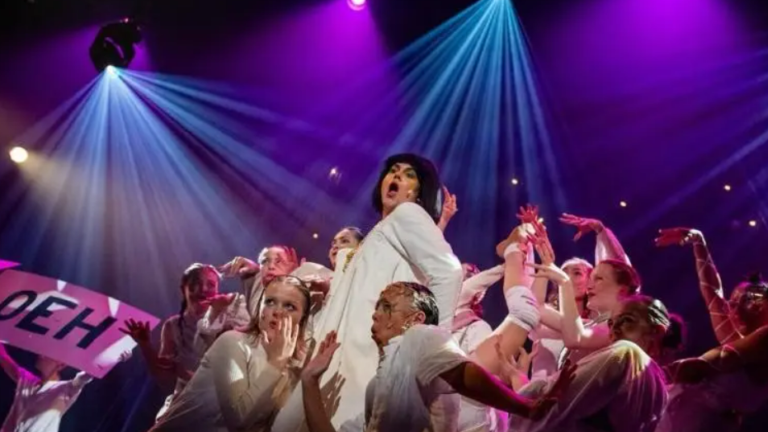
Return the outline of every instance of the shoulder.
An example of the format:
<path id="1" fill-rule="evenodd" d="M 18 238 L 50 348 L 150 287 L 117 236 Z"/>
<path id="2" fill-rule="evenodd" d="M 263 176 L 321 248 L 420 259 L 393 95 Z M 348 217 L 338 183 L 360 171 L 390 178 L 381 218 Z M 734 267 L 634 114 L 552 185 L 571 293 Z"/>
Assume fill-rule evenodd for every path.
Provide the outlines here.
<path id="1" fill-rule="evenodd" d="M 246 345 L 248 345 L 248 339 L 251 337 L 247 334 L 237 330 L 229 330 L 220 335 L 213 344 L 209 350 L 214 351 L 222 350 L 226 351 L 237 350 L 244 350 Z"/>
<path id="2" fill-rule="evenodd" d="M 414 345 L 437 344 L 453 342 L 452 334 L 440 327 L 431 325 L 418 324 L 408 329 L 403 335 L 403 343 L 406 343 Z"/>
<path id="3" fill-rule="evenodd" d="M 435 223 L 426 211 L 418 204 L 410 202 L 406 202 L 398 205 L 388 218 L 392 218 L 393 221 L 407 221 L 420 222 L 433 225 L 436 227 Z"/>
<path id="4" fill-rule="evenodd" d="M 608 347 L 594 354 L 594 356 L 603 360 L 614 368 L 635 373 L 640 373 L 649 368 L 658 368 L 653 360 L 643 349 L 633 342 L 628 340 L 618 340 Z"/>
<path id="5" fill-rule="evenodd" d="M 181 318 L 178 314 L 170 317 L 166 319 L 163 323 L 161 330 L 161 336 L 165 337 L 172 336 L 177 334 L 179 329 L 179 325 Z"/>
<path id="6" fill-rule="evenodd" d="M 322 265 L 317 263 L 310 262 L 306 262 L 302 264 L 292 272 L 292 275 L 296 276 L 300 278 L 309 278 L 314 277 L 327 278 L 333 276 L 333 271 Z"/>

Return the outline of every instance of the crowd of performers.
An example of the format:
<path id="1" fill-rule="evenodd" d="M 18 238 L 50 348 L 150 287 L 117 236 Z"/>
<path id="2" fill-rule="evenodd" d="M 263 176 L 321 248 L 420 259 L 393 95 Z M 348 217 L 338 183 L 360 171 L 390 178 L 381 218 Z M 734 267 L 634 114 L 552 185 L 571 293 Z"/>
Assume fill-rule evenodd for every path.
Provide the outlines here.
<path id="1" fill-rule="evenodd" d="M 613 233 L 599 221 L 565 214 L 560 221 L 577 228 L 577 238 L 594 232 L 597 242 L 595 263 L 574 257 L 559 264 L 535 206 L 520 209 L 519 223 L 495 249 L 503 264 L 481 272 L 473 265 L 460 263 L 442 233 L 456 209 L 456 199 L 443 187 L 432 162 L 416 155 L 402 154 L 387 158 L 371 199 L 382 220 L 366 235 L 354 227 L 343 228 L 334 236 L 329 253 L 330 268 L 300 260 L 292 247 L 277 245 L 266 248 L 256 260 L 238 257 L 221 267 L 194 263 L 181 275 L 181 310 L 162 324 L 160 347 L 152 347 L 148 323 L 127 321 L 123 330 L 135 340 L 152 376 L 173 390 L 149 430 L 155 432 L 273 431 L 277 432 L 376 431 L 386 432 L 447 431 L 503 431 L 722 432 L 738 430 L 741 417 L 766 406 L 768 392 L 768 285 L 757 277 L 739 284 L 728 300 L 702 233 L 688 228 L 661 230 L 656 245 L 692 247 L 703 299 L 720 345 L 696 358 L 677 359 L 683 340 L 683 323 L 658 300 L 641 294 L 641 279 Z M 17 384 L 16 399 L 1 431 L 47 432 L 57 430 L 60 418 L 90 379 L 82 373 L 69 382 L 59 380 L 60 365 L 41 357 L 37 363 L 40 377 L 23 370 L 0 348 L 2 367 Z M 509 314 L 495 330 L 484 320 L 480 303 L 488 288 L 500 280 Z M 218 293 L 221 277 L 240 277 L 243 291 L 235 294 Z M 530 353 L 523 348 L 528 339 L 535 341 Z"/>

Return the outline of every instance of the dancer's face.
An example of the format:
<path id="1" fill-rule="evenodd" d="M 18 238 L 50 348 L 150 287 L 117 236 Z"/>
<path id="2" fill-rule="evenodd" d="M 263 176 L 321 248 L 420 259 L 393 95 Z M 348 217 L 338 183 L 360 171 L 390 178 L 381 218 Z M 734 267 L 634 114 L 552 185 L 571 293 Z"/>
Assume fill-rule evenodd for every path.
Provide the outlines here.
<path id="1" fill-rule="evenodd" d="M 393 211 L 398 205 L 404 202 L 416 202 L 420 187 L 416 171 L 410 164 L 404 163 L 396 163 L 391 167 L 389 171 L 385 176 L 381 184 L 381 191 L 383 215 L 387 215 Z"/>
<path id="2" fill-rule="evenodd" d="M 52 359 L 41 355 L 37 357 L 35 363 L 35 367 L 41 375 L 44 378 L 52 376 L 52 375 L 60 372 L 65 366 L 64 364 Z"/>
<path id="3" fill-rule="evenodd" d="M 617 283 L 614 269 L 609 264 L 601 263 L 593 270 L 591 274 L 587 292 L 589 299 L 587 306 L 590 310 L 594 310 L 600 313 L 611 312 L 615 310 L 622 295 L 626 294 L 629 289 Z"/>
<path id="4" fill-rule="evenodd" d="M 563 269 L 563 270 L 569 277 L 573 284 L 576 298 L 579 299 L 586 295 L 590 280 L 590 268 L 581 263 L 567 264 Z"/>
<path id="5" fill-rule="evenodd" d="M 200 273 L 199 277 L 193 279 L 184 288 L 184 293 L 187 304 L 192 310 L 198 313 L 202 313 L 205 309 L 203 302 L 217 295 L 219 287 L 219 278 L 212 268 L 204 268 Z"/>
<path id="6" fill-rule="evenodd" d="M 267 286 L 263 295 L 259 318 L 259 329 L 266 332 L 268 337 L 272 339 L 277 335 L 281 325 L 285 318 L 290 317 L 293 326 L 299 326 L 308 306 L 305 294 L 294 284 L 283 281 L 275 281 Z"/>
<path id="7" fill-rule="evenodd" d="M 276 276 L 284 276 L 289 274 L 297 268 L 298 264 L 289 255 L 285 249 L 281 247 L 270 247 L 266 253 L 263 262 L 261 263 L 262 269 L 262 282 L 266 287 Z"/>
<path id="8" fill-rule="evenodd" d="M 734 289 L 729 299 L 730 311 L 731 320 L 737 324 L 742 334 L 748 334 L 765 325 L 768 325 L 768 299 L 763 292 L 756 290 L 750 290 L 748 284 L 741 284 Z"/>
<path id="9" fill-rule="evenodd" d="M 357 247 L 360 243 L 353 232 L 348 229 L 343 229 L 335 235 L 331 243 L 328 257 L 333 268 L 336 268 L 336 256 L 339 250 L 348 248 L 353 249 Z"/>
<path id="10" fill-rule="evenodd" d="M 608 324 L 611 330 L 611 338 L 612 342 L 619 340 L 628 340 L 633 342 L 642 348 L 649 356 L 656 357 L 661 351 L 661 343 L 664 333 L 664 328 L 651 322 L 648 306 L 641 302 L 635 301 L 626 301 L 621 303 L 613 317 L 609 319 Z"/>
<path id="11" fill-rule="evenodd" d="M 373 317 L 373 323 L 371 329 L 372 337 L 378 346 L 382 347 L 387 345 L 391 339 L 403 334 L 412 325 L 425 322 L 425 314 L 414 307 L 413 298 L 413 293 L 409 288 L 395 283 L 387 287 L 380 295 Z"/>

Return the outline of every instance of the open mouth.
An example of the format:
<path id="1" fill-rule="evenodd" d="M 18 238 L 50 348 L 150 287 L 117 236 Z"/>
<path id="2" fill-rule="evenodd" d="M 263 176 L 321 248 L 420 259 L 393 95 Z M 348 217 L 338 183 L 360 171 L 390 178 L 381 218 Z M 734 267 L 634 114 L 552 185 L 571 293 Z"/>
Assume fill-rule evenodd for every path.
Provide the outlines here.
<path id="1" fill-rule="evenodd" d="M 387 191 L 387 195 L 388 197 L 392 197 L 396 195 L 399 190 L 399 185 L 395 182 L 391 182 L 388 187 Z"/>

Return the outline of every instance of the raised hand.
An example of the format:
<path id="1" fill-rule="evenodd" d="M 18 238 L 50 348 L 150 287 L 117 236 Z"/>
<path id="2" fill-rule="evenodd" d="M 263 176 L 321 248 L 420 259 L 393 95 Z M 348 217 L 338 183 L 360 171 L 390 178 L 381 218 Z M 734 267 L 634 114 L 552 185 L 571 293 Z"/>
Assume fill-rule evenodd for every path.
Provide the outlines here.
<path id="1" fill-rule="evenodd" d="M 205 300 L 201 302 L 202 306 L 206 308 L 211 307 L 213 316 L 217 317 L 227 309 L 232 303 L 237 296 L 233 293 L 227 294 L 219 294 L 215 296 Z"/>
<path id="2" fill-rule="evenodd" d="M 539 221 L 538 207 L 534 205 L 529 204 L 524 207 L 521 206 L 517 215 L 517 217 L 523 224 L 528 223 L 534 224 Z"/>
<path id="3" fill-rule="evenodd" d="M 536 400 L 531 411 L 530 419 L 537 420 L 543 418 L 559 401 L 575 378 L 576 365 L 567 360 L 553 386 L 541 397 Z"/>
<path id="4" fill-rule="evenodd" d="M 267 358 L 268 362 L 278 369 L 282 369 L 286 367 L 289 361 L 293 356 L 296 349 L 299 333 L 299 326 L 297 322 L 295 325 L 289 315 L 278 322 L 278 329 L 271 339 L 266 331 L 262 330 L 262 345 L 267 354 Z"/>
<path id="5" fill-rule="evenodd" d="M 585 218 L 565 213 L 560 217 L 560 221 L 568 225 L 576 227 L 578 231 L 574 237 L 574 241 L 578 241 L 583 235 L 593 231 L 598 234 L 602 232 L 605 228 L 602 222 L 596 219 Z"/>
<path id="6" fill-rule="evenodd" d="M 441 219 L 446 219 L 446 222 L 452 218 L 458 211 L 456 195 L 450 193 L 450 192 L 446 186 L 443 186 L 443 190 L 444 200 L 442 208 Z"/>
<path id="7" fill-rule="evenodd" d="M 132 319 L 129 319 L 124 322 L 125 328 L 121 328 L 118 330 L 129 336 L 140 346 L 145 346 L 150 344 L 150 332 L 149 323 L 147 322 L 136 321 Z"/>
<path id="8" fill-rule="evenodd" d="M 679 228 L 661 229 L 659 231 L 659 236 L 654 240 L 657 247 L 665 247 L 673 245 L 679 245 L 681 246 L 693 243 L 699 241 L 703 241 L 703 234 L 699 231 L 691 228 L 677 227 Z"/>
<path id="9" fill-rule="evenodd" d="M 526 263 L 526 266 L 536 269 L 537 271 L 535 275 L 532 275 L 536 278 L 545 278 L 559 285 L 563 285 L 566 283 L 571 282 L 569 276 L 560 268 L 553 263 L 545 264 L 547 265 L 542 264 Z"/>
<path id="10" fill-rule="evenodd" d="M 337 342 L 337 335 L 335 331 L 330 331 L 321 343 L 316 354 L 304 368 L 301 375 L 303 380 L 318 380 L 325 372 L 328 368 L 335 352 L 341 344 Z"/>
<path id="11" fill-rule="evenodd" d="M 234 258 L 229 262 L 219 267 L 218 270 L 226 277 L 244 276 L 244 275 L 257 273 L 260 269 L 259 264 L 246 258 L 238 256 Z"/>
<path id="12" fill-rule="evenodd" d="M 534 245 L 535 249 L 541 260 L 542 265 L 549 265 L 555 263 L 555 254 L 552 246 L 547 234 L 545 226 L 541 222 L 537 221 L 531 225 L 534 227 L 534 233 L 530 235 L 530 237 Z"/>
<path id="13" fill-rule="evenodd" d="M 132 356 L 132 351 L 128 350 L 126 350 L 119 356 L 118 361 L 121 362 L 127 362 Z"/>

